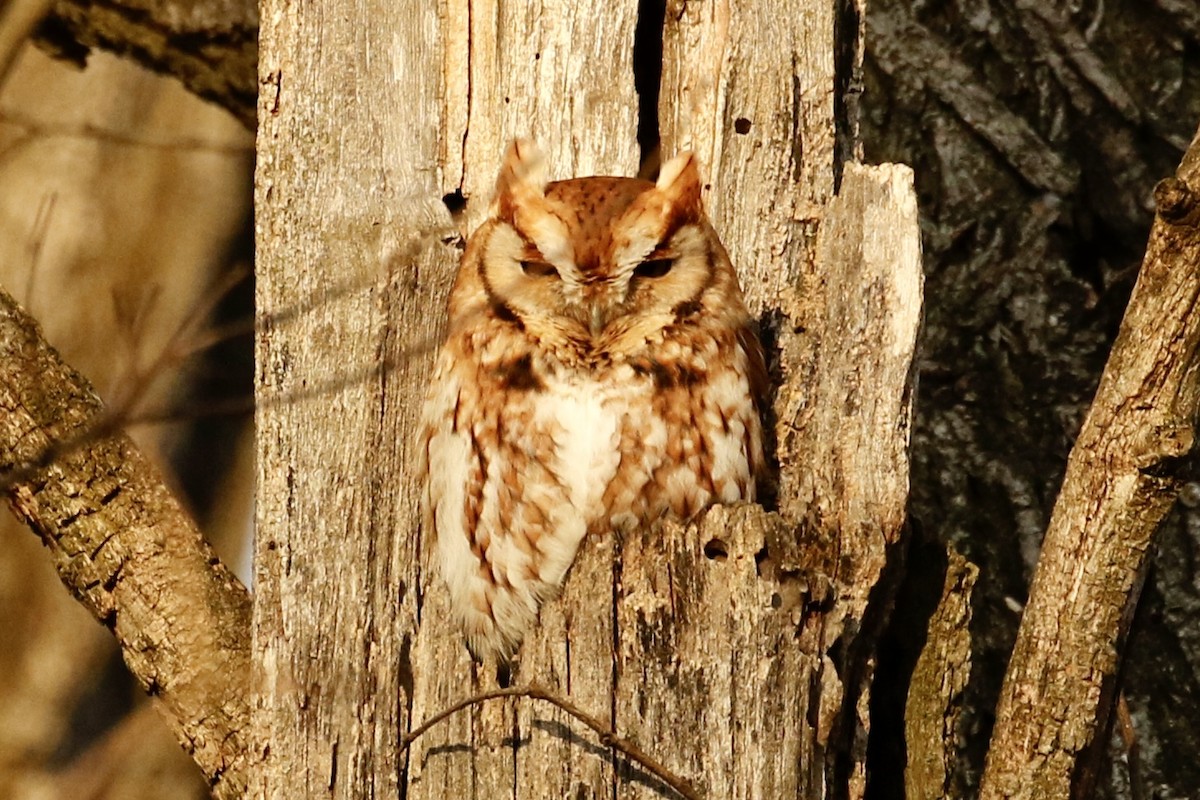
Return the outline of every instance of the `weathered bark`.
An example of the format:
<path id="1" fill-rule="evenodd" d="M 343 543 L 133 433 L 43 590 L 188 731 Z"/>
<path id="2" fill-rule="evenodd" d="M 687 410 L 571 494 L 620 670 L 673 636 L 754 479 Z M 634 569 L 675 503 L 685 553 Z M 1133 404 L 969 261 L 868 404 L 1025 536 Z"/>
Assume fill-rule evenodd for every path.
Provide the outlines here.
<path id="1" fill-rule="evenodd" d="M 781 513 L 802 523 L 803 536 L 831 542 L 836 556 L 827 567 L 837 586 L 837 602 L 824 620 L 823 649 L 839 645 L 838 667 L 845 698 L 822 698 L 819 716 L 838 720 L 837 740 L 830 746 L 833 781 L 850 780 L 852 797 L 866 790 L 865 739 L 870 727 L 867 711 L 877 628 L 865 625 L 869 599 L 882 607 L 890 602 L 889 589 L 876 590 L 890 553 L 902 535 L 908 494 L 908 447 L 914 388 L 913 360 L 921 318 L 922 280 L 916 201 L 911 189 L 911 171 L 901 166 L 864 167 L 848 163 L 838 195 L 830 202 L 818 233 L 816 261 L 796 295 L 784 304 L 780 337 L 783 383 L 776 401 Z"/>
<path id="2" fill-rule="evenodd" d="M 710 212 L 742 275 L 751 309 L 765 313 L 765 327 L 777 341 L 783 382 L 775 404 L 780 472 L 779 509 L 786 518 L 804 523 L 804 537 L 831 542 L 846 555 L 840 562 L 812 566 L 837 578 L 839 604 L 823 619 L 824 631 L 813 652 L 821 654 L 844 634 L 839 674 L 853 685 L 843 686 L 830 670 L 823 680 L 837 690 L 814 698 L 820 748 L 825 748 L 833 719 L 840 717 L 847 736 L 831 750 L 864 752 L 851 741 L 870 727 L 853 707 L 865 708 L 870 673 L 849 662 L 863 655 L 850 646 L 861 621 L 868 596 L 885 562 L 885 547 L 898 539 L 908 490 L 907 461 L 911 361 L 921 305 L 919 242 L 903 234 L 916 228 L 916 206 L 906 199 L 910 179 L 893 172 L 847 174 L 842 195 L 827 208 L 848 149 L 838 144 L 855 136 L 857 120 L 837 117 L 847 103 L 860 45 L 859 19 L 838 4 L 800 4 L 768 13 L 684 3 L 667 7 L 660 107 L 664 153 L 683 147 L 694 148 L 722 181 L 708 198 Z M 832 780 L 850 780 L 862 792 L 863 764 L 858 756 L 839 766 L 830 754 Z M 859 375 L 861 384 L 843 385 L 844 375 Z M 841 691 L 852 700 L 843 710 Z M 897 234 L 875 238 L 873 230 Z M 877 480 L 858 482 L 868 473 Z"/>
<path id="3" fill-rule="evenodd" d="M 1183 486 L 1178 466 L 1193 446 L 1200 403 L 1200 317 L 1195 313 L 1200 289 L 1200 137 L 1187 153 L 1175 179 L 1164 180 L 1155 192 L 1158 213 L 1141 271 L 1093 404 L 1071 454 L 1061 492 L 1055 506 L 1004 685 L 981 791 L 982 798 L 1090 797 L 1112 703 L 1120 655 L 1148 564 L 1152 537 Z"/>
<path id="4" fill-rule="evenodd" d="M 757 314 L 780 307 L 780 295 L 805 291 L 815 258 L 815 235 L 841 165 L 836 162 L 835 76 L 834 2 L 774 4 L 769 11 L 754 4 L 698 4 L 675 0 L 668 2 L 663 37 L 663 67 L 658 114 L 661 122 L 662 150 L 665 156 L 688 149 L 697 152 L 707 177 L 706 207 L 739 272 L 750 309 Z M 859 30 L 843 31 L 847 39 L 858 40 Z"/>
<path id="5" fill-rule="evenodd" d="M 826 688 L 821 683 L 823 660 L 819 652 L 820 614 L 829 607 L 830 582 L 810 570 L 813 554 L 798 552 L 793 527 L 753 506 L 714 509 L 696 526 L 670 524 L 627 537 L 588 542 L 575 563 L 562 596 L 544 610 L 540 624 L 522 649 L 514 682 L 543 686 L 608 720 L 616 734 L 634 743 L 706 797 L 821 797 L 822 765 L 812 727 L 799 721 Z M 661 796 L 661 783 L 602 744 L 592 732 L 559 710 L 520 699 L 476 707 L 428 732 L 412 750 L 410 797 L 511 797 L 578 796 L 634 798 Z M 433 634 L 455 660 L 446 683 L 459 684 L 472 672 L 460 642 L 437 626 Z M 434 618 L 445 612 L 443 591 L 435 585 L 423 611 Z"/>
<path id="6" fill-rule="evenodd" d="M 978 568 L 950 549 L 939 604 L 929 620 L 927 639 L 912 673 L 904 715 L 907 764 L 904 778 L 906 798 L 938 798 L 953 797 L 952 780 L 955 772 L 961 731 L 959 727 L 962 694 L 970 672 L 970 647 L 971 591 L 978 576 Z"/>
<path id="7" fill-rule="evenodd" d="M 440 160 L 449 142 L 462 142 L 446 131 L 441 69 L 448 33 L 436 4 L 378 0 L 338 8 L 268 1 L 263 7 L 260 114 L 256 188 L 258 329 L 256 348 L 258 487 L 255 570 L 254 650 L 259 676 L 256 703 L 257 749 L 264 762 L 251 790 L 264 798 L 398 796 L 404 761 L 398 738 L 408 725 L 414 675 L 411 657 L 420 583 L 413 436 L 428 366 L 457 252 L 441 240 L 450 219 L 443 206 Z M 272 317 L 282 309 L 294 310 L 285 320 Z"/>
<path id="8" fill-rule="evenodd" d="M 41 338 L 38 326 L 7 294 L 0 293 L 0 468 L 12 508 L 43 540 L 65 585 L 118 639 L 128 668 L 162 705 L 176 734 L 207 775 L 218 797 L 239 797 L 245 787 L 246 739 L 249 716 L 249 595 L 217 559 L 156 472 L 125 435 L 107 431 L 102 406 L 92 390 Z"/>
<path id="9" fill-rule="evenodd" d="M 417 569 L 412 478 L 404 470 L 427 359 L 402 359 L 436 342 L 435 315 L 452 266 L 414 214 L 440 194 L 461 189 L 471 221 L 486 202 L 502 142 L 540 132 L 553 176 L 636 171 L 636 119 L 631 64 L 636 5 L 545 8 L 536 18 L 507 5 L 486 11 L 464 2 L 439 19 L 444 85 L 431 81 L 419 11 L 392 8 L 368 26 L 353 17 L 321 20 L 264 9 L 263 72 L 271 91 L 262 101 L 259 188 L 260 308 L 311 306 L 297 321 L 259 330 L 260 475 L 257 643 L 267 673 L 260 716 L 267 767 L 257 788 L 278 797 L 314 791 L 345 797 L 370 790 L 391 796 L 405 780 L 409 797 L 644 796 L 657 786 L 560 710 L 523 699 L 492 700 L 448 719 L 413 744 L 406 773 L 387 747 L 402 729 L 497 681 L 496 664 L 474 669 L 447 612 L 439 577 Z M 804 484 L 821 497 L 800 499 L 801 529 L 754 508 L 713 511 L 698 528 L 591 541 L 582 549 L 561 597 L 546 606 L 511 678 L 560 692 L 714 796 L 861 794 L 862 763 L 827 767 L 824 749 L 835 720 L 849 712 L 854 731 L 869 670 L 858 667 L 845 708 L 839 677 L 826 653 L 837 635 L 860 623 L 867 593 L 903 520 L 911 360 L 920 310 L 919 245 L 908 171 L 847 168 L 843 196 L 825 210 L 836 175 L 832 7 L 797 5 L 787 13 L 751 8 L 675 9 L 665 33 L 677 81 L 694 89 L 684 123 L 664 125 L 664 146 L 675 151 L 701 130 L 720 132 L 705 142 L 719 225 L 758 310 L 778 307 L 779 287 L 805 280 L 787 310 L 784 363 L 792 382 L 787 397 L 785 486 Z M 404 285 L 371 304 L 372 221 L 398 223 Z M 387 97 L 347 109 L 336 101 L 351 76 L 360 87 L 390 87 L 381 70 L 412 80 L 403 96 L 429 105 L 402 118 L 353 116 L 396 107 Z M 382 30 L 379 19 L 402 20 L 389 39 L 394 64 L 342 60 L 349 37 Z M 378 202 L 379 141 L 395 148 L 386 161 L 408 190 L 394 219 Z M 827 467 L 795 454 L 820 435 L 843 436 Z M 362 296 L 322 305 L 321 287 L 361 281 Z M 332 391 L 285 404 L 271 402 L 343 375 L 353 377 Z M 379 133 L 414 117 L 425 121 L 426 139 Z M 710 729 L 672 738 L 670 725 L 698 713 Z M 806 326 L 847 325 L 841 336 L 805 334 Z M 871 301 L 854 310 L 837 306 L 839 291 Z M 564 97 L 571 98 L 565 126 L 550 133 Z M 823 570 L 861 583 L 833 590 Z M 433 183 L 435 155 L 447 161 L 440 186 Z M 789 29 L 762 28 L 767 17 L 789 20 Z M 862 384 L 842 385 L 847 369 L 863 376 Z M 795 398 L 811 390 L 820 405 Z"/>
<path id="10" fill-rule="evenodd" d="M 247 0 L 208 0 L 199 3 L 180 0 L 54 0 L 33 41 L 51 53 L 83 63 L 91 48 L 99 48 L 132 58 L 150 69 L 177 77 L 191 91 L 228 109 L 249 128 L 255 125 L 256 75 L 258 21 L 256 4 Z"/>
<path id="11" fill-rule="evenodd" d="M 555 178 L 598 174 L 633 175 L 638 171 L 638 149 L 629 132 L 636 129 L 638 108 L 633 85 L 633 39 L 637 16 L 637 3 L 579 4 L 557 0 L 536 5 L 507 2 L 480 5 L 472 0 L 451 0 L 444 22 L 446 43 L 441 53 L 447 129 L 442 156 L 444 187 L 460 189 L 467 200 L 467 222 L 479 222 L 491 197 L 499 158 L 513 138 L 524 136 L 539 142 Z"/>

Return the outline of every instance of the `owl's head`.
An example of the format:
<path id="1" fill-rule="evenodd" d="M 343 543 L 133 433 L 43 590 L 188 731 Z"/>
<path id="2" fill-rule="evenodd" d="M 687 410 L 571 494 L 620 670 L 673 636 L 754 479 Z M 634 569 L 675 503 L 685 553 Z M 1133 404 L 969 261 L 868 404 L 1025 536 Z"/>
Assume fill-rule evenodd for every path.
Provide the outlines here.
<path id="1" fill-rule="evenodd" d="M 735 275 L 724 250 L 702 210 L 700 177 L 694 156 L 688 152 L 665 163 L 656 182 L 619 177 L 586 177 L 547 183 L 544 160 L 534 144 L 520 139 L 508 148 L 487 220 L 470 239 L 452 304 L 452 317 L 469 310 L 487 313 L 521 328 L 545 344 L 567 344 L 613 353 L 632 352 L 699 314 L 738 318 L 722 321 L 741 323 L 747 317 Z"/>

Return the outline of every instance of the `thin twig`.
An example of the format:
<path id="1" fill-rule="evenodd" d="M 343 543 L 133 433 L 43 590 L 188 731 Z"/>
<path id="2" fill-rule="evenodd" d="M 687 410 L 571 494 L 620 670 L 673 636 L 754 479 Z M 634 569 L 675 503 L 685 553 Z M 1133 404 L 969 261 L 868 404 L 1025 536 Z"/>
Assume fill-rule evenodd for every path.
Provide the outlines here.
<path id="1" fill-rule="evenodd" d="M 252 155 L 254 147 L 252 137 L 245 141 L 223 141 L 212 139 L 181 136 L 159 139 L 108 129 L 92 124 L 62 124 L 38 119 L 11 109 L 0 110 L 0 123 L 16 128 L 34 137 L 42 139 L 65 138 L 100 142 L 111 145 L 174 152 L 229 155 L 242 157 Z M 236 138 L 241 139 L 246 135 L 242 134 Z"/>
<path id="2" fill-rule="evenodd" d="M 614 749 L 652 774 L 687 800 L 702 800 L 703 795 L 685 780 L 676 775 L 632 742 L 618 735 L 612 728 L 567 700 L 535 685 L 523 687 L 514 687 L 492 690 L 468 697 L 435 714 L 403 737 L 402 748 L 407 749 L 418 738 L 431 728 L 454 714 L 467 708 L 490 700 L 509 697 L 524 697 L 548 702 L 586 726 L 596 733 L 603 745 Z"/>
<path id="3" fill-rule="evenodd" d="M 1117 704 L 1117 719 L 1119 736 L 1126 749 L 1126 756 L 1130 794 L 1132 800 L 1144 800 L 1146 793 L 1143 788 L 1143 784 L 1140 766 L 1140 751 L 1136 729 L 1128 705 L 1124 691 L 1118 693 Z"/>

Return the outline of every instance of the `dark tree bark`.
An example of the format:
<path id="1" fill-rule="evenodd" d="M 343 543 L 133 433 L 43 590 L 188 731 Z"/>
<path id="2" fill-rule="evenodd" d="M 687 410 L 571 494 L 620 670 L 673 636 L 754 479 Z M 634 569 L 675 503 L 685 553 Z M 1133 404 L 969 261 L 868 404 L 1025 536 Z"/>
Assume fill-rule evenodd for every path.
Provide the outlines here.
<path id="1" fill-rule="evenodd" d="M 863 134 L 868 160 L 901 160 L 914 166 L 921 205 L 927 273 L 927 312 L 914 438 L 912 513 L 934 537 L 953 544 L 980 567 L 971 626 L 973 662 L 962 727 L 972 731 L 950 795 L 972 796 L 981 767 L 999 687 L 1066 459 L 1094 390 L 1145 247 L 1152 212 L 1151 191 L 1157 180 L 1173 173 L 1200 115 L 1200 82 L 1196 82 L 1200 14 L 1191 3 L 1122 1 L 1043 4 L 979 0 L 924 3 L 878 0 L 868 17 Z M 1169 517 L 1128 646 L 1124 687 L 1143 759 L 1140 777 L 1128 774 L 1123 744 L 1098 797 L 1148 796 L 1147 788 L 1160 785 L 1167 796 L 1190 796 L 1200 781 L 1197 732 L 1180 720 L 1200 718 L 1200 600 L 1195 571 L 1200 545 L 1200 520 L 1193 507 Z M 1130 778 L 1139 782 L 1141 794 L 1130 794 Z"/>

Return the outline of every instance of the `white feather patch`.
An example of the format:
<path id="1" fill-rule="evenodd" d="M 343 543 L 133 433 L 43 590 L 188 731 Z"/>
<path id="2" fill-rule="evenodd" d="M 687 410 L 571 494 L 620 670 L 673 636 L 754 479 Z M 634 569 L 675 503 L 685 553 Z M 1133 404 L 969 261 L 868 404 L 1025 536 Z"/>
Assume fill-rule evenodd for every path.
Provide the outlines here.
<path id="1" fill-rule="evenodd" d="M 536 400 L 534 424 L 544 430 L 553 431 L 554 456 L 549 468 L 567 493 L 567 505 L 552 514 L 553 534 L 538 544 L 545 559 L 539 570 L 539 578 L 557 584 L 566 574 L 590 521 L 601 518 L 603 493 L 616 472 L 620 459 L 619 417 L 610 398 L 611 388 L 588 379 L 552 380 Z"/>

